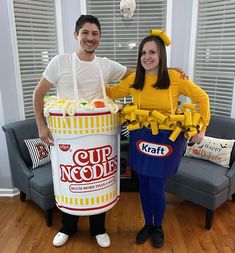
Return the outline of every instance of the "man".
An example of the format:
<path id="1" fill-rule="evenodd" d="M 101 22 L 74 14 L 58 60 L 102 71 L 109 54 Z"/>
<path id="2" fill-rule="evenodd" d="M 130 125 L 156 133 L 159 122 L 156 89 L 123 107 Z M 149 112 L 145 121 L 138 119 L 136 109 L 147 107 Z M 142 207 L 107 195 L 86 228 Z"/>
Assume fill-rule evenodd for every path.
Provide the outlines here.
<path id="1" fill-rule="evenodd" d="M 119 80 L 132 72 L 133 71 L 118 63 L 105 58 L 95 57 L 95 50 L 99 45 L 101 34 L 101 27 L 97 18 L 90 15 L 81 15 L 76 23 L 74 35 L 78 45 L 76 52 L 76 54 L 58 55 L 51 60 L 46 69 L 34 92 L 34 108 L 40 139 L 49 144 L 53 144 L 53 137 L 45 122 L 43 114 L 43 99 L 47 92 L 54 86 L 56 86 L 59 98 L 64 99 L 74 99 L 72 63 L 72 57 L 76 57 L 76 71 L 78 82 L 78 91 L 82 97 L 89 101 L 102 97 L 102 93 L 100 81 L 99 63 L 103 73 L 103 78 L 106 84 L 107 83 L 115 79 Z M 54 246 L 61 246 L 66 243 L 69 237 L 77 232 L 77 224 L 79 216 L 62 213 L 62 227 L 54 238 L 53 243 Z M 90 233 L 96 238 L 98 246 L 107 247 L 111 244 L 109 236 L 106 232 L 105 227 L 105 212 L 97 215 L 93 215 L 89 217 L 90 221 Z"/>

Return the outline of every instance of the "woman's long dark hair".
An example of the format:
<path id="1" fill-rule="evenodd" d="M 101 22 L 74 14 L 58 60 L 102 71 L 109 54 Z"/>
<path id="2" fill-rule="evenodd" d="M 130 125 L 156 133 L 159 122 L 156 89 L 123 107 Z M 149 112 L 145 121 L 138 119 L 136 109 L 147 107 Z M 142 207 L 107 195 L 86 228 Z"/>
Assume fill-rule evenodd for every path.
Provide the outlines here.
<path id="1" fill-rule="evenodd" d="M 146 42 L 153 41 L 155 42 L 160 53 L 158 76 L 158 78 L 155 84 L 153 84 L 153 87 L 157 89 L 157 88 L 162 89 L 166 89 L 169 87 L 170 83 L 169 75 L 167 69 L 167 61 L 165 45 L 161 39 L 155 36 L 146 36 L 142 41 L 139 46 L 138 53 L 138 57 L 135 80 L 132 86 L 132 87 L 138 90 L 142 90 L 144 85 L 145 77 L 145 70 L 142 65 L 140 60 L 141 58 L 143 47 Z"/>

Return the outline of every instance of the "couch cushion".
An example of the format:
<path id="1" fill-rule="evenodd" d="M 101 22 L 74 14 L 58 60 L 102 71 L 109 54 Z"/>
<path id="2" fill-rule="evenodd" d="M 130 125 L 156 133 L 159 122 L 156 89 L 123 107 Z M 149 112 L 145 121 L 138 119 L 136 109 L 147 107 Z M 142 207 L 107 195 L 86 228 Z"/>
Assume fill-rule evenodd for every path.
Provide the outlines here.
<path id="1" fill-rule="evenodd" d="M 235 139 L 235 130 L 234 132 L 235 126 L 235 119 L 220 116 L 212 115 L 211 118 L 209 125 L 207 128 L 206 133 L 207 136 L 215 137 L 216 138 L 231 139 Z M 230 167 L 231 165 L 235 159 L 235 144 L 231 155 Z"/>
<path id="2" fill-rule="evenodd" d="M 228 168 L 230 167 L 230 159 L 232 151 L 234 144 L 234 140 L 228 139 L 224 139 L 216 138 L 205 136 L 200 144 L 196 144 L 196 143 L 192 146 L 188 144 L 186 148 L 185 155 L 185 156 L 192 157 L 200 159 L 204 159 L 222 166 Z"/>
<path id="3" fill-rule="evenodd" d="M 52 193 L 53 191 L 53 185 L 52 172 L 51 163 L 50 163 L 43 165 L 39 168 L 41 169 L 33 170 L 32 171 L 34 175 L 30 180 L 30 183 L 31 187 L 43 195 L 47 195 Z"/>
<path id="4" fill-rule="evenodd" d="M 225 189 L 229 187 L 229 178 L 225 176 L 227 169 L 221 166 L 212 163 L 207 161 L 187 157 L 183 157 L 181 161 L 180 166 L 176 175 L 172 176 L 170 179 L 181 183 L 198 190 L 199 191 L 203 191 L 213 195 L 217 194 Z"/>

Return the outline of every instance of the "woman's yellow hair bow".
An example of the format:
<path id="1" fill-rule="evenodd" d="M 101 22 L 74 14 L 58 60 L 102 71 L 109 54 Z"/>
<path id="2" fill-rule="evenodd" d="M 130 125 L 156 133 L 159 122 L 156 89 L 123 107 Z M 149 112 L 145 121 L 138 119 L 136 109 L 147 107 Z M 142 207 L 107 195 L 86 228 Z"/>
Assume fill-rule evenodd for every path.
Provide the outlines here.
<path id="1" fill-rule="evenodd" d="M 163 30 L 151 29 L 149 30 L 149 34 L 160 38 L 164 43 L 167 47 L 168 46 L 172 43 L 170 39 L 167 35 Z"/>

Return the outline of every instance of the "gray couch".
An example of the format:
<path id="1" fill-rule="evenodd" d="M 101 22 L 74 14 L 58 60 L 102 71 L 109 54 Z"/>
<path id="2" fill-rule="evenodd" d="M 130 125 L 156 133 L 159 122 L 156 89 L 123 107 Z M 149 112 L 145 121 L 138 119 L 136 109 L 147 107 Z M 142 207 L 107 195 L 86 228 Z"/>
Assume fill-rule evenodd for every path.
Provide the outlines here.
<path id="1" fill-rule="evenodd" d="M 207 161 L 188 157 L 183 157 L 177 174 L 168 179 L 167 184 L 166 191 L 174 194 L 184 199 L 200 205 L 206 208 L 206 213 L 205 228 L 209 230 L 212 225 L 214 210 L 221 205 L 227 200 L 231 198 L 235 201 L 235 147 L 233 147 L 230 163 L 231 167 L 228 169 Z M 235 139 L 235 119 L 217 116 L 212 116 L 210 123 L 205 134 L 208 136 L 226 139 Z"/>
<path id="2" fill-rule="evenodd" d="M 38 137 L 38 133 L 35 119 L 30 119 L 26 120 L 20 121 L 13 123 L 7 124 L 4 126 L 2 128 L 5 133 L 7 144 L 10 164 L 14 186 L 20 190 L 20 200 L 24 202 L 27 196 L 45 211 L 46 225 L 51 226 L 53 222 L 53 209 L 55 205 L 53 186 L 51 165 L 50 163 L 43 165 L 36 169 L 32 171 L 32 162 L 27 148 L 24 142 L 24 139 L 36 138 Z"/>

